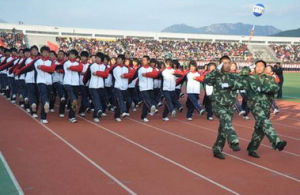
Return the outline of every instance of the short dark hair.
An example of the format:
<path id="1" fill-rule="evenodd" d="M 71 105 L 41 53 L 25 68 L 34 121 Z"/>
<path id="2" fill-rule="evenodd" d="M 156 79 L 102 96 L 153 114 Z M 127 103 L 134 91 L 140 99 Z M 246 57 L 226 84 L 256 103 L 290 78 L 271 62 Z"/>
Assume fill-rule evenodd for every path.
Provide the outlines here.
<path id="1" fill-rule="evenodd" d="M 227 55 L 225 55 L 221 57 L 219 61 L 219 63 L 222 63 L 222 60 L 227 59 L 231 61 L 230 57 Z"/>
<path id="2" fill-rule="evenodd" d="M 43 51 L 47 51 L 50 52 L 50 48 L 47 46 L 42 46 L 40 50 L 41 54 Z"/>
<path id="3" fill-rule="evenodd" d="M 175 59 L 174 61 L 173 59 L 173 63 L 176 69 L 177 69 L 181 66 L 180 65 L 179 61 Z"/>
<path id="4" fill-rule="evenodd" d="M 17 50 L 18 49 L 14 48 L 9 49 L 12 51 L 10 52 L 17 52 Z"/>
<path id="5" fill-rule="evenodd" d="M 34 45 L 30 47 L 30 51 L 34 49 L 37 49 L 35 50 L 39 51 L 38 47 L 35 45 Z"/>
<path id="6" fill-rule="evenodd" d="M 64 55 L 65 56 L 66 56 L 66 52 L 62 51 L 64 50 L 59 50 L 58 53 L 63 53 Z"/>
<path id="7" fill-rule="evenodd" d="M 53 50 L 51 50 L 50 53 L 54 54 L 55 57 L 57 57 L 57 55 L 55 51 Z"/>
<path id="8" fill-rule="evenodd" d="M 86 51 L 82 51 L 80 54 L 81 57 L 87 57 L 88 58 L 89 57 L 89 53 Z"/>
<path id="9" fill-rule="evenodd" d="M 259 60 L 255 62 L 255 66 L 257 63 L 263 63 L 265 68 L 267 65 L 267 63 L 263 60 Z"/>
<path id="10" fill-rule="evenodd" d="M 104 55 L 103 61 L 105 59 L 108 61 L 110 61 L 110 57 L 108 55 Z"/>
<path id="11" fill-rule="evenodd" d="M 117 58 L 119 58 L 123 60 L 124 62 L 125 58 L 125 55 L 121 54 L 119 54 Z"/>
<path id="12" fill-rule="evenodd" d="M 197 64 L 195 60 L 191 60 L 189 64 L 189 66 L 196 66 L 197 68 Z"/>
<path id="13" fill-rule="evenodd" d="M 151 64 L 150 57 L 147 55 L 145 55 L 142 57 L 147 59 L 148 62 L 149 60 Z M 152 60 L 152 59 L 151 58 L 151 60 Z"/>
<path id="14" fill-rule="evenodd" d="M 169 64 L 173 67 L 173 60 L 169 58 L 164 61 Z"/>
<path id="15" fill-rule="evenodd" d="M 77 58 L 78 54 L 78 51 L 74 49 L 73 49 L 69 51 L 69 55 L 72 54 L 74 54 Z"/>
<path id="16" fill-rule="evenodd" d="M 30 52 L 30 49 L 28 48 L 26 48 L 22 51 L 25 53 L 26 52 Z"/>
<path id="17" fill-rule="evenodd" d="M 213 66 L 217 67 L 215 66 L 217 66 L 215 62 L 211 62 L 207 64 L 208 67 Z"/>
<path id="18" fill-rule="evenodd" d="M 106 56 L 101 52 L 97 52 L 95 56 L 100 58 L 102 62 L 104 60 L 104 56 Z"/>

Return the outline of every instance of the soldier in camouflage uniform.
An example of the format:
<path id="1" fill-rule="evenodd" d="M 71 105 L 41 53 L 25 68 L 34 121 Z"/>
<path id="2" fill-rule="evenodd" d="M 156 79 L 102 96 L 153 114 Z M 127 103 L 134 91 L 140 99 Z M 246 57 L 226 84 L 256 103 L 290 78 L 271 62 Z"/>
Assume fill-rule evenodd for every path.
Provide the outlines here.
<path id="1" fill-rule="evenodd" d="M 256 152 L 259 146 L 265 135 L 266 135 L 272 145 L 273 149 L 283 150 L 287 143 L 286 141 L 280 141 L 280 140 L 275 131 L 270 120 L 270 111 L 271 105 L 275 95 L 279 89 L 279 87 L 273 78 L 263 73 L 267 64 L 264 61 L 260 60 L 255 63 L 255 72 L 253 75 L 249 75 L 249 68 L 247 67 L 243 68 L 241 74 L 245 75 L 243 80 L 244 85 L 248 95 L 248 105 L 255 119 L 254 133 L 253 133 L 251 141 L 247 147 L 248 153 L 251 157 L 259 158 L 259 156 Z"/>
<path id="2" fill-rule="evenodd" d="M 219 120 L 219 124 L 218 135 L 215 143 L 213 146 L 213 151 L 214 157 L 221 159 L 226 159 L 222 152 L 225 144 L 226 138 L 229 145 L 233 151 L 238 151 L 240 150 L 238 137 L 232 125 L 232 120 L 234 111 L 233 106 L 235 103 L 237 96 L 237 90 L 243 86 L 241 81 L 239 83 L 239 76 L 235 74 L 230 74 L 231 61 L 228 56 L 223 56 L 220 60 L 220 65 L 218 66 L 218 70 L 213 71 L 207 75 L 204 82 L 209 85 L 213 86 L 213 92 L 211 96 L 212 106 L 213 111 L 216 116 Z"/>

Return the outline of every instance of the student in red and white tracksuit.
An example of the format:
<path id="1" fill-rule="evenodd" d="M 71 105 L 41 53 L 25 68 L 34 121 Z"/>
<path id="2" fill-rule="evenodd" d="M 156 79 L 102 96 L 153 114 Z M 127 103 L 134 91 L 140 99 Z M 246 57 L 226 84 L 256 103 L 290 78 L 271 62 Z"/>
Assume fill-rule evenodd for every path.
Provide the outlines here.
<path id="1" fill-rule="evenodd" d="M 279 85 L 280 81 L 280 78 L 274 73 L 273 68 L 272 66 L 268 65 L 267 64 L 265 71 L 266 74 L 274 78 L 275 82 Z M 275 99 L 273 99 L 271 107 L 272 107 L 273 111 L 274 114 L 278 114 L 279 112 L 279 108 L 276 103 Z"/>
<path id="2" fill-rule="evenodd" d="M 64 72 L 64 77 L 63 84 L 68 94 L 68 99 L 69 97 L 72 106 L 71 107 L 69 111 L 68 117 L 70 122 L 72 123 L 76 123 L 77 121 L 75 115 L 76 110 L 78 102 L 79 81 L 79 72 L 81 72 L 83 67 L 79 63 L 77 60 L 78 54 L 77 50 L 72 49 L 69 53 L 69 60 L 65 62 L 63 66 Z"/>
<path id="3" fill-rule="evenodd" d="M 178 70 L 175 70 L 173 67 L 172 61 L 171 59 L 167 59 L 165 63 L 166 68 L 161 72 L 162 82 L 163 83 L 162 86 L 163 93 L 165 100 L 165 104 L 163 114 L 163 119 L 164 121 L 168 121 L 169 120 L 168 115 L 171 112 L 172 117 L 175 117 L 176 114 L 175 105 L 178 105 L 176 96 L 175 92 L 176 82 L 177 76 L 180 77 L 183 75 L 183 72 Z"/>
<path id="4" fill-rule="evenodd" d="M 89 91 L 91 95 L 94 106 L 94 115 L 93 113 L 94 122 L 99 122 L 99 118 L 102 116 L 106 116 L 106 105 L 104 80 L 109 74 L 110 69 L 107 69 L 105 65 L 103 63 L 104 58 L 104 54 L 98 52 L 96 55 L 95 59 L 95 63 L 91 64 L 89 68 L 91 73 L 91 77 L 89 81 L 88 88 L 89 86 Z"/>
<path id="5" fill-rule="evenodd" d="M 50 95 L 52 88 L 52 74 L 55 70 L 56 64 L 55 66 L 55 62 L 52 62 L 49 58 L 49 54 L 50 50 L 48 46 L 43 46 L 41 49 L 41 56 L 34 64 L 35 69 L 36 73 L 36 83 L 38 87 L 40 99 L 41 99 L 41 122 L 45 124 L 48 123 L 47 118 L 47 113 L 49 112 L 50 104 Z"/>
<path id="6" fill-rule="evenodd" d="M 202 115 L 205 111 L 206 110 L 202 108 L 199 103 L 199 98 L 201 86 L 201 83 L 199 82 L 203 82 L 205 77 L 199 73 L 197 69 L 197 65 L 195 61 L 191 61 L 189 65 L 189 73 L 188 71 L 184 77 L 183 77 L 181 82 L 186 81 L 186 92 L 188 96 L 187 98 L 186 105 L 188 109 L 187 112 L 186 116 L 187 120 L 192 120 L 193 113 L 195 109 L 199 112 L 198 113 Z"/>
<path id="7" fill-rule="evenodd" d="M 59 102 L 59 117 L 63 118 L 65 114 L 65 110 L 66 100 L 67 99 L 65 90 L 63 84 L 64 73 L 63 69 L 63 65 L 65 62 L 65 57 L 66 55 L 64 51 L 60 50 L 57 54 L 57 58 L 55 52 L 50 52 L 53 54 L 49 54 L 52 56 L 52 61 L 54 61 L 55 65 L 55 70 L 52 75 L 52 77 L 53 85 L 52 83 L 53 89 L 53 93 L 50 102 L 50 112 L 52 108 L 53 110 L 56 99 L 57 95 L 58 95 L 60 101 Z"/>
<path id="8" fill-rule="evenodd" d="M 16 71 L 16 74 L 21 76 L 24 75 L 25 75 L 25 84 L 27 89 L 28 101 L 31 108 L 31 111 L 30 109 L 26 109 L 27 112 L 31 112 L 31 113 L 34 118 L 38 118 L 37 111 L 39 100 L 39 95 L 38 90 L 35 79 L 36 76 L 35 71 L 34 63 L 39 59 L 38 54 L 38 47 L 34 45 L 30 49 L 31 55 L 30 57 L 26 59 L 25 64 L 24 66 Z"/>
<path id="9" fill-rule="evenodd" d="M 106 77 L 104 81 L 105 83 L 105 90 L 106 100 L 107 106 L 109 110 L 114 111 L 116 104 L 116 99 L 113 92 L 113 77 L 111 72 L 109 72 L 109 74 L 107 78 Z M 111 69 L 115 66 L 116 60 L 115 58 L 111 58 L 110 60 L 109 56 L 105 55 L 104 58 L 104 64 L 105 64 L 107 69 Z"/>
<path id="10" fill-rule="evenodd" d="M 90 109 L 89 92 L 88 84 L 84 84 L 83 81 L 84 75 L 90 65 L 90 64 L 88 61 L 89 53 L 86 51 L 82 51 L 80 54 L 80 58 L 81 58 L 80 62 L 82 65 L 82 70 L 80 73 L 80 81 L 79 81 L 81 97 L 81 104 L 79 110 L 79 112 L 80 116 L 84 117 L 86 112 Z"/>
<path id="11" fill-rule="evenodd" d="M 117 64 L 112 70 L 113 79 L 114 85 L 114 94 L 116 98 L 116 107 L 114 116 L 116 120 L 116 121 L 120 122 L 121 121 L 120 116 L 124 118 L 124 117 L 129 116 L 130 102 L 129 104 L 128 90 L 127 92 L 128 86 L 128 78 L 131 78 L 132 76 L 133 75 L 129 74 L 129 68 L 124 65 L 125 57 L 124 55 L 119 55 L 117 59 Z"/>
<path id="12" fill-rule="evenodd" d="M 142 60 L 142 66 L 137 70 L 137 74 L 139 81 L 138 86 L 139 84 L 139 89 L 144 102 L 142 111 L 141 115 L 141 119 L 145 122 L 148 122 L 147 116 L 148 112 L 150 115 L 154 115 L 156 111 L 156 106 L 157 104 L 155 100 L 153 92 L 154 82 L 154 78 L 157 78 L 159 74 L 159 71 L 158 71 L 149 65 L 150 61 L 150 60 L 149 56 L 144 56 Z"/>

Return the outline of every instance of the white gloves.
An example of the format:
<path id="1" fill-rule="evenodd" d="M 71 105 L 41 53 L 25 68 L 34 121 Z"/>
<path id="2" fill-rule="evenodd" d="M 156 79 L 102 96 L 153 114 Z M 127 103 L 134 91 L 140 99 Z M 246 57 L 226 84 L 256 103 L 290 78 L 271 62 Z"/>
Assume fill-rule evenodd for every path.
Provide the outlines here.
<path id="1" fill-rule="evenodd" d="M 218 65 L 217 68 L 220 72 L 223 66 L 223 63 L 222 63 Z"/>
<path id="2" fill-rule="evenodd" d="M 222 89 L 229 88 L 229 84 L 227 83 L 221 83 L 221 87 Z"/>

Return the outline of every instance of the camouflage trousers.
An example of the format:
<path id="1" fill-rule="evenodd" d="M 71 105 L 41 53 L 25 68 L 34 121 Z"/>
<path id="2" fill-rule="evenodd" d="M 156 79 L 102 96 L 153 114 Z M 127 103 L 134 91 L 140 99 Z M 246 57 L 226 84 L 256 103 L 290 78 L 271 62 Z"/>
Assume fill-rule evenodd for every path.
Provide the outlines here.
<path id="1" fill-rule="evenodd" d="M 270 142 L 274 150 L 280 140 L 274 128 L 273 127 L 271 122 L 269 118 L 270 118 L 270 106 L 268 103 L 264 104 L 257 104 L 249 102 L 249 106 L 255 120 L 254 132 L 253 132 L 251 141 L 248 146 L 247 149 L 249 151 L 255 151 L 257 150 L 265 135 L 267 135 L 266 136 Z"/>
<path id="2" fill-rule="evenodd" d="M 222 152 L 226 141 L 226 138 L 230 148 L 232 144 L 240 143 L 239 142 L 238 137 L 232 125 L 232 120 L 234 111 L 232 106 L 227 107 L 223 106 L 220 106 L 214 103 L 212 103 L 213 111 L 215 115 L 219 120 L 218 136 L 212 148 L 213 152 L 215 153 Z"/>

